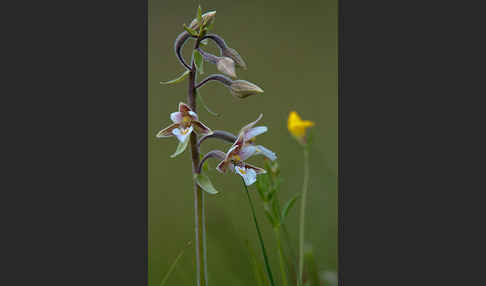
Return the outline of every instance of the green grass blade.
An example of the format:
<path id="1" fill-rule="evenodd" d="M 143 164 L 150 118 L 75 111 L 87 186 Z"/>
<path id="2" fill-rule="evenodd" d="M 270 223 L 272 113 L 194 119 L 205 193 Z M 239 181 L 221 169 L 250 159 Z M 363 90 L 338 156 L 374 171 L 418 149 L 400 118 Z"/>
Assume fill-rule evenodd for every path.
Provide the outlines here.
<path id="1" fill-rule="evenodd" d="M 247 187 L 245 183 L 243 177 L 242 180 L 248 199 L 251 209 L 253 217 L 258 236 L 262 251 L 262 255 L 263 255 L 267 273 L 271 286 L 275 286 L 275 284 L 270 266 L 264 243 L 260 229 L 258 223 L 256 216 L 255 210 Z"/>
<path id="2" fill-rule="evenodd" d="M 171 274 L 175 268 L 175 267 L 183 255 L 185 251 L 192 243 L 192 241 L 189 241 L 186 246 L 180 252 L 176 258 L 173 262 L 168 271 L 165 275 L 160 284 L 160 286 L 164 286 L 166 283 Z"/>

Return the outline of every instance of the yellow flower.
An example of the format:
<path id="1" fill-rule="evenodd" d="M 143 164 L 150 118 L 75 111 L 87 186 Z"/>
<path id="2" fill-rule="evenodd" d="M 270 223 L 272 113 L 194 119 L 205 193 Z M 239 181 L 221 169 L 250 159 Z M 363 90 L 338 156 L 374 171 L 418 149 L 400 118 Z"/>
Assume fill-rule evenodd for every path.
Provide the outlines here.
<path id="1" fill-rule="evenodd" d="M 313 126 L 316 124 L 314 122 L 307 120 L 302 120 L 298 114 L 294 111 L 293 111 L 289 114 L 288 121 L 288 125 L 287 125 L 289 132 L 301 142 L 305 142 L 306 129 L 309 127 Z"/>

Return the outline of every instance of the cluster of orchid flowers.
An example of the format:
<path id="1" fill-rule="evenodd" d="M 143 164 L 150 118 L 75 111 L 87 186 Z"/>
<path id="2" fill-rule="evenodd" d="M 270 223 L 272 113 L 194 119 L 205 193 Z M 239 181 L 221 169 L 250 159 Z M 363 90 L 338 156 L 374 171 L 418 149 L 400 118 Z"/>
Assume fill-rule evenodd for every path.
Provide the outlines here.
<path id="1" fill-rule="evenodd" d="M 261 154 L 271 160 L 277 159 L 275 153 L 260 145 L 255 145 L 255 137 L 266 132 L 268 127 L 262 126 L 254 127 L 262 117 L 261 114 L 257 120 L 243 127 L 237 136 L 225 131 L 212 130 L 200 121 L 198 116 L 190 107 L 195 106 L 192 102 L 195 98 L 197 90 L 209 81 L 217 81 L 226 86 L 234 97 L 241 99 L 264 92 L 259 86 L 245 80 L 237 79 L 235 68 L 247 69 L 247 65 L 235 49 L 229 47 L 220 36 L 208 33 L 217 12 L 211 11 L 203 14 L 200 6 L 196 17 L 188 26 L 184 25 L 185 32 L 181 33 L 176 39 L 174 45 L 174 50 L 179 61 L 187 70 L 177 78 L 163 84 L 170 84 L 180 82 L 191 73 L 190 84 L 189 104 L 179 102 L 179 110 L 170 114 L 173 124 L 159 131 L 156 138 L 176 137 L 180 143 L 172 158 L 183 152 L 189 143 L 192 132 L 201 135 L 196 147 L 196 154 L 198 153 L 199 145 L 208 138 L 218 138 L 233 143 L 231 147 L 226 153 L 216 150 L 208 152 L 200 161 L 195 171 L 195 175 L 201 174 L 202 165 L 209 158 L 217 158 L 221 160 L 216 169 L 222 173 L 233 172 L 242 176 L 246 185 L 250 185 L 254 183 L 258 174 L 266 173 L 264 169 L 245 163 L 250 156 Z M 222 74 L 214 74 L 210 75 L 198 83 L 195 82 L 195 71 L 202 74 L 204 61 L 214 64 Z M 186 41 L 191 38 L 196 39 L 196 43 L 193 50 L 193 57 L 189 65 L 182 56 L 181 51 Z M 220 57 L 202 50 L 201 45 L 206 45 L 208 40 L 212 41 L 219 47 Z"/>
<path id="2" fill-rule="evenodd" d="M 229 150 L 225 153 L 219 150 L 213 150 L 207 153 L 201 160 L 196 172 L 200 174 L 202 166 L 207 159 L 212 158 L 219 158 L 221 161 L 216 168 L 220 173 L 227 173 L 228 171 L 239 174 L 244 180 L 245 184 L 249 186 L 255 182 L 258 174 L 262 174 L 266 172 L 263 168 L 253 166 L 245 161 L 253 155 L 262 155 L 273 161 L 277 158 L 275 153 L 263 146 L 255 144 L 256 136 L 263 134 L 269 129 L 265 126 L 255 126 L 263 116 L 262 114 L 254 121 L 248 124 L 241 129 L 237 136 L 225 131 L 216 130 L 214 131 L 198 120 L 198 115 L 186 104 L 181 102 L 179 105 L 179 111 L 171 113 L 170 118 L 174 123 L 160 131 L 156 136 L 158 138 L 176 137 L 182 144 L 189 140 L 190 135 L 193 131 L 203 136 L 198 140 L 198 145 L 209 138 L 216 138 L 233 143 Z"/>

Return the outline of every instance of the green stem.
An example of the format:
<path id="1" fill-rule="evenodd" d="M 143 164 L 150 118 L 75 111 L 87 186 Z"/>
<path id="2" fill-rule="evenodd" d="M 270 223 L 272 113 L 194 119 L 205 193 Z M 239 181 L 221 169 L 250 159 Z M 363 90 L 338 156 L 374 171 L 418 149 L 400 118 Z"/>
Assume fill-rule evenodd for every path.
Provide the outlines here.
<path id="1" fill-rule="evenodd" d="M 268 259 L 262 236 L 260 230 L 256 217 L 256 215 L 254 207 L 250 196 L 246 185 L 243 179 L 242 179 L 249 202 L 252 212 L 253 218 L 256 228 L 258 234 L 259 240 L 261 246 L 265 264 L 269 280 L 271 285 L 275 286 L 275 284 L 273 278 L 272 273 Z"/>
<path id="2" fill-rule="evenodd" d="M 279 228 L 274 228 L 275 233 L 276 237 L 278 251 L 279 253 L 279 257 L 280 267 L 282 278 L 282 282 L 283 286 L 287 286 L 288 284 L 286 270 L 285 259 L 284 257 L 283 250 L 281 242 L 280 232 Z"/>
<path id="3" fill-rule="evenodd" d="M 308 187 L 309 171 L 309 152 L 307 146 L 304 146 L 304 180 L 303 184 L 302 193 L 300 213 L 300 222 L 299 245 L 299 263 L 298 282 L 298 286 L 302 286 L 303 273 L 304 251 L 304 239 L 305 219 L 306 197 Z"/>
<path id="4" fill-rule="evenodd" d="M 194 179 L 194 196 L 195 218 L 196 263 L 197 279 L 197 286 L 207 286 L 207 259 L 206 248 L 205 227 L 204 204 L 204 195 L 202 190 Z M 196 90 L 195 86 L 196 76 L 196 68 L 193 58 L 191 65 L 191 69 L 189 75 L 188 98 L 188 103 L 192 110 L 196 113 Z M 200 158 L 199 151 L 197 144 L 198 139 L 196 134 L 192 132 L 190 138 L 193 175 L 195 174 L 198 167 Z M 197 49 L 197 42 L 195 47 Z"/>
<path id="5" fill-rule="evenodd" d="M 284 242 L 285 242 L 289 252 L 290 257 L 289 264 L 290 264 L 288 267 L 291 278 L 292 281 L 297 280 L 297 266 L 298 268 L 295 252 L 292 246 L 289 233 L 285 224 L 281 225 L 281 227 L 282 232 L 283 230 L 284 238 Z"/>

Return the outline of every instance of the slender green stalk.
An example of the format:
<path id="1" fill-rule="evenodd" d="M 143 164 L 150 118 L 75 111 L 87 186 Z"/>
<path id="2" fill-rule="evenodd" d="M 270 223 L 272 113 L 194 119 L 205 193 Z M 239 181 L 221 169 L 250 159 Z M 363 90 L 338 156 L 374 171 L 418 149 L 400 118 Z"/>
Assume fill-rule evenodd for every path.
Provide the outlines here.
<path id="1" fill-rule="evenodd" d="M 275 284 L 273 278 L 272 273 L 268 259 L 262 236 L 260 230 L 257 220 L 255 210 L 250 196 L 246 185 L 243 179 L 242 179 L 249 202 L 252 212 L 253 218 L 256 228 L 258 234 L 259 240 L 261 246 L 265 264 L 269 280 L 271 285 L 275 286 Z"/>
<path id="2" fill-rule="evenodd" d="M 309 171 L 309 154 L 308 147 L 304 145 L 304 180 L 302 190 L 302 195 L 300 213 L 300 221 L 299 244 L 299 263 L 298 282 L 298 286 L 302 286 L 303 273 L 304 251 L 304 241 L 305 219 L 306 197 L 308 187 Z"/>
<path id="3" fill-rule="evenodd" d="M 284 286 L 288 286 L 288 283 L 286 269 L 285 260 L 283 252 L 283 250 L 281 242 L 280 232 L 279 228 L 274 228 L 275 233 L 276 237 L 278 251 L 279 253 L 279 257 L 280 267 L 282 279 L 282 285 Z"/>
<path id="4" fill-rule="evenodd" d="M 197 284 L 199 286 L 207 286 L 207 275 L 206 250 L 205 227 L 204 204 L 204 195 L 202 190 L 194 179 L 194 196 L 195 218 L 195 238 L 196 244 Z M 195 87 L 196 73 L 196 67 L 193 59 L 191 66 L 192 65 L 189 75 L 188 100 L 189 105 L 194 112 L 196 112 L 196 91 Z M 198 139 L 196 134 L 193 132 L 190 137 L 191 150 L 193 170 L 194 175 L 198 167 L 200 158 L 198 145 L 197 144 Z"/>
<path id="5" fill-rule="evenodd" d="M 298 273 L 297 266 L 298 268 L 297 262 L 296 255 L 291 243 L 290 236 L 285 224 L 281 225 L 281 227 L 282 232 L 283 230 L 284 237 L 284 241 L 288 249 L 288 250 L 290 257 L 289 263 L 288 267 L 290 276 L 292 281 L 296 281 L 297 279 L 297 271 Z"/>
<path id="6" fill-rule="evenodd" d="M 175 268 L 175 267 L 182 256 L 183 256 L 185 249 L 191 245 L 191 240 L 187 245 L 187 246 L 182 249 L 176 258 L 173 262 L 171 266 L 166 274 L 162 280 L 160 284 L 160 286 L 164 286 L 167 282 L 168 279 Z"/>

